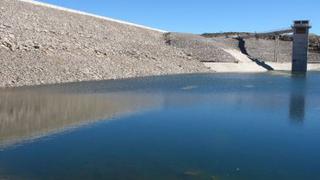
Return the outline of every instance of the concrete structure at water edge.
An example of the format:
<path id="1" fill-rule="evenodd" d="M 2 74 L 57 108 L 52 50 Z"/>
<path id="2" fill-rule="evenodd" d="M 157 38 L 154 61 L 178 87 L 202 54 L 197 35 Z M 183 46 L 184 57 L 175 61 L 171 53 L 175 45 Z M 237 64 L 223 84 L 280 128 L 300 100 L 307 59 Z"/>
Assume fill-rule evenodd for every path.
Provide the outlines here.
<path id="1" fill-rule="evenodd" d="M 292 73 L 306 73 L 307 70 L 308 56 L 309 30 L 311 27 L 308 20 L 297 20 L 299 21 L 294 21 L 294 25 L 292 27 L 294 32 L 293 37 L 293 41 L 292 60 Z"/>

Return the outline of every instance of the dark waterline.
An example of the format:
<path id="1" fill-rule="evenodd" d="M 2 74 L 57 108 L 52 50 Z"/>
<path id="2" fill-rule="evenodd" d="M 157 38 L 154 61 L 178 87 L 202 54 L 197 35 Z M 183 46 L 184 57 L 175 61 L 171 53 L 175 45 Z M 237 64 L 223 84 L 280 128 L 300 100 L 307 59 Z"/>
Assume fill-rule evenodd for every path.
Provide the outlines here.
<path id="1" fill-rule="evenodd" d="M 320 179 L 320 115 L 320 73 L 313 72 L 304 77 L 284 73 L 240 74 L 206 74 L 167 76 L 132 79 L 128 80 L 77 83 L 61 85 L 5 90 L 0 91 L 0 179 L 212 179 L 216 180 L 251 179 Z"/>

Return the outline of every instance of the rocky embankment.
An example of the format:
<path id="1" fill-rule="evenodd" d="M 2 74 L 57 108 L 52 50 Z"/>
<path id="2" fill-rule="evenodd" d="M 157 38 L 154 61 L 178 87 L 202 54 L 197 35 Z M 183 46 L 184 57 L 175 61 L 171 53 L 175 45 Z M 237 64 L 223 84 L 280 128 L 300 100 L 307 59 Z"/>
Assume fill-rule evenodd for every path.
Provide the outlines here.
<path id="1" fill-rule="evenodd" d="M 203 72 L 210 71 L 203 64 L 181 49 L 166 44 L 163 33 L 156 31 L 110 21 L 103 19 L 69 12 L 17 0 L 0 0 L 0 7 L 0 87 L 46 84 L 78 81 L 82 81 L 123 78 L 152 75 Z"/>
<path id="2" fill-rule="evenodd" d="M 236 63 L 238 60 L 229 53 L 224 50 L 229 49 L 237 48 L 237 42 L 233 41 L 228 41 L 227 39 L 217 38 L 213 38 L 209 39 L 196 34 L 176 33 L 166 33 L 165 36 L 166 43 L 171 46 L 178 48 L 185 52 L 189 57 L 197 60 L 203 62 L 223 62 Z"/>

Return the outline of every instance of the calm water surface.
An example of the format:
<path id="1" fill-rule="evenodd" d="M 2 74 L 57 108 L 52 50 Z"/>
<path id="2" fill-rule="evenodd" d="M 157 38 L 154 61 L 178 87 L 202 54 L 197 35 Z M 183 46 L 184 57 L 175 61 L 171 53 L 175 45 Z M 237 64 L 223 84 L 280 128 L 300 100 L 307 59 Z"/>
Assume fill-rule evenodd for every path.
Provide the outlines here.
<path id="1" fill-rule="evenodd" d="M 62 85 L 0 90 L 0 179 L 32 179 L 36 180 L 57 179 L 125 179 L 180 179 L 243 180 L 252 179 L 256 180 L 285 179 L 320 179 L 320 73 L 309 73 L 307 77 L 295 76 L 284 73 L 267 73 L 263 74 L 208 74 L 169 76 L 142 78 L 127 80 L 75 83 Z"/>

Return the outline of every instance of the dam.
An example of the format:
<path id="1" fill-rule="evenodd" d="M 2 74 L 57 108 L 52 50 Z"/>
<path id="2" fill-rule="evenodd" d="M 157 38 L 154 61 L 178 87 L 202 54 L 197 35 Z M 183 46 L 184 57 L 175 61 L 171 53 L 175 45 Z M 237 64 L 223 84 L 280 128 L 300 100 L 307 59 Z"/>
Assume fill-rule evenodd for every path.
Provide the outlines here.
<path id="1" fill-rule="evenodd" d="M 275 41 L 274 54 L 274 61 L 278 61 L 279 51 L 278 53 L 279 43 L 279 36 L 283 34 L 293 33 L 292 36 L 293 40 L 292 51 L 292 62 L 291 60 L 292 65 L 291 72 L 294 73 L 307 73 L 308 57 L 309 33 L 309 30 L 311 27 L 308 20 L 295 20 L 291 28 L 285 28 L 278 30 L 260 33 L 255 33 L 248 35 L 243 36 L 239 36 L 240 40 L 247 38 L 251 38 L 253 37 L 257 38 L 267 36 L 274 36 Z"/>

